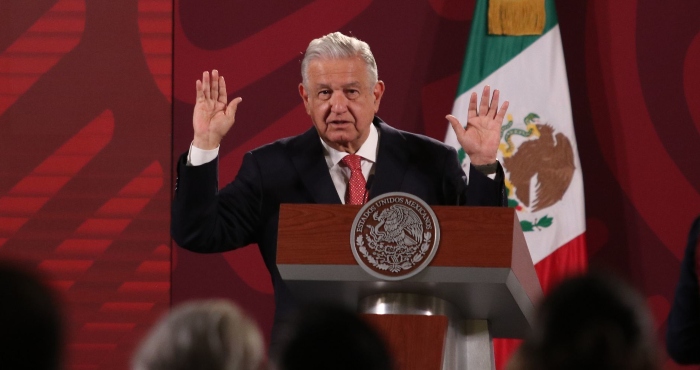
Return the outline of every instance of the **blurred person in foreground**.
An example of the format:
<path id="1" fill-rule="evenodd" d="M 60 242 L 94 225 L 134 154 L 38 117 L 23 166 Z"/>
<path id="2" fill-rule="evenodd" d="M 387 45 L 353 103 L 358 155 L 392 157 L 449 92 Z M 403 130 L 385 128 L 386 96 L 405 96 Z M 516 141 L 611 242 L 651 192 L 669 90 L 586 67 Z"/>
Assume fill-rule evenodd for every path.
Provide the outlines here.
<path id="1" fill-rule="evenodd" d="M 155 325 L 137 350 L 132 361 L 132 370 L 256 370 L 262 368 L 264 353 L 263 339 L 257 325 L 238 308 L 227 300 L 208 300 L 185 303 L 176 307 Z"/>
<path id="2" fill-rule="evenodd" d="M 56 370 L 61 368 L 61 364 L 63 348 L 63 333 L 62 314 L 58 298 L 53 290 L 44 283 L 45 279 L 35 272 L 7 261 L 0 261 L 0 368 L 16 370 Z"/>
<path id="3" fill-rule="evenodd" d="M 282 331 L 281 337 L 281 350 L 277 353 L 272 353 L 273 360 L 278 370 L 323 370 L 327 369 L 342 370 L 393 370 L 392 360 L 386 345 L 383 340 L 375 330 L 356 313 L 335 305 L 316 305 L 301 308 Z"/>
<path id="4" fill-rule="evenodd" d="M 590 274 L 566 280 L 548 295 L 544 299 L 537 311 L 532 330 L 527 337 L 508 365 L 507 370 L 647 370 L 659 369 L 657 355 L 657 346 L 653 336 L 651 317 L 645 302 L 640 295 L 628 286 L 610 276 L 595 274 Z"/>
<path id="5" fill-rule="evenodd" d="M 700 364 L 700 285 L 698 281 L 699 264 L 700 232 L 700 217 L 697 217 L 691 227 L 685 252 L 681 267 L 680 277 L 678 281 L 674 301 L 668 317 L 668 323 L 666 339 L 666 346 L 670 357 L 680 364 Z"/>

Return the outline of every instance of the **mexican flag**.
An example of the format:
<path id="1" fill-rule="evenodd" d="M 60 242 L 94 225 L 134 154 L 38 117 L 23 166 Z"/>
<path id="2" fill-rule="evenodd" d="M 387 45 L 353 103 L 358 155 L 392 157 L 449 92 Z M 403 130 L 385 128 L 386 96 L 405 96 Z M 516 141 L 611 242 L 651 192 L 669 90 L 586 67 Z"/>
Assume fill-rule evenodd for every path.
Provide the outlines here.
<path id="1" fill-rule="evenodd" d="M 464 65 L 452 114 L 465 124 L 470 94 L 475 91 L 480 98 L 484 84 L 500 91 L 501 102 L 508 100 L 510 104 L 501 132 L 501 143 L 498 155 L 506 173 L 509 205 L 516 208 L 544 293 L 566 276 L 585 270 L 587 265 L 583 183 L 573 124 L 566 71 L 554 0 L 544 0 L 544 29 L 542 34 L 521 36 L 488 35 L 488 0 L 477 0 Z M 497 367 L 501 368 L 512 350 L 513 344 L 494 340 Z M 457 141 L 452 129 L 448 124 L 445 142 L 458 150 L 464 168 L 468 167 L 469 161 Z"/>

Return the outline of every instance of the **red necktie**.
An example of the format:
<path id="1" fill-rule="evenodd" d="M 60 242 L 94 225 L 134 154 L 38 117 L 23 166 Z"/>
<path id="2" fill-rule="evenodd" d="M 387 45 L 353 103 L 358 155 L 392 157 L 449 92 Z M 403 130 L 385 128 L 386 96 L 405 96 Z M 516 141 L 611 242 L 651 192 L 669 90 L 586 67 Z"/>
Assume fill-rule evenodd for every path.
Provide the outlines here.
<path id="1" fill-rule="evenodd" d="M 356 205 L 364 204 L 366 192 L 366 181 L 362 173 L 361 164 L 361 157 L 354 154 L 348 154 L 341 161 L 352 171 L 348 183 L 345 199 L 345 204 Z"/>

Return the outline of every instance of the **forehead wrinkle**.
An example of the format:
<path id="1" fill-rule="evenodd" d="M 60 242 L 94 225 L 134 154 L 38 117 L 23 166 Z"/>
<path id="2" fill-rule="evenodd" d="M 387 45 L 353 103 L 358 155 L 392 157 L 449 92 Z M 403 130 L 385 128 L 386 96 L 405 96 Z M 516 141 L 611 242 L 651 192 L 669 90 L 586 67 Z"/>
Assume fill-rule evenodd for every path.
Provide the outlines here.
<path id="1" fill-rule="evenodd" d="M 371 77 L 363 61 L 357 58 L 336 58 L 323 59 L 312 60 L 307 67 L 307 83 L 312 86 L 326 85 L 323 87 L 333 87 L 337 83 L 342 87 L 351 84 L 356 84 L 351 86 L 364 86 L 361 80 L 366 78 L 370 89 L 372 85 Z"/>
<path id="2" fill-rule="evenodd" d="M 342 85 L 340 86 L 344 88 L 353 87 L 360 87 L 363 85 L 358 81 L 352 81 L 352 82 Z"/>
<path id="3" fill-rule="evenodd" d="M 342 89 L 362 87 L 362 84 L 358 81 L 353 81 L 343 84 L 341 84 L 340 87 Z M 313 86 L 317 89 L 333 89 L 333 88 L 330 83 L 321 82 L 317 83 Z"/>

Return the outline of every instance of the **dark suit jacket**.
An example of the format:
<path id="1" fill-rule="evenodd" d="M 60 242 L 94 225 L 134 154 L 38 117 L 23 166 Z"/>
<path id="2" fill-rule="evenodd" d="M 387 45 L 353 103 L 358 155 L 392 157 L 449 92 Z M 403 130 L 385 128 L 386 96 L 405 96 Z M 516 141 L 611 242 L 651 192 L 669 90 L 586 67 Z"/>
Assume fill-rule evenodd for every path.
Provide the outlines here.
<path id="1" fill-rule="evenodd" d="M 681 364 L 700 364 L 700 287 L 697 274 L 698 269 L 696 264 L 698 260 L 696 255 L 700 246 L 700 218 L 698 216 L 691 227 L 685 252 L 681 267 L 680 277 L 677 286 L 674 301 L 668 317 L 666 344 L 669 355 L 677 362 Z"/>
<path id="2" fill-rule="evenodd" d="M 172 211 L 171 233 L 175 241 L 182 247 L 195 252 L 208 253 L 227 251 L 253 243 L 257 243 L 274 285 L 276 306 L 276 322 L 294 306 L 293 299 L 282 281 L 275 263 L 279 205 L 285 203 L 342 204 L 329 173 L 318 134 L 314 127 L 301 135 L 276 141 L 247 153 L 235 180 L 218 192 L 218 160 L 196 167 L 186 165 L 186 154 L 180 157 L 178 165 L 178 177 Z M 499 166 L 495 181 L 471 167 L 468 188 L 454 149 L 430 138 L 394 129 L 375 117 L 374 123 L 379 131 L 379 147 L 375 167 L 375 174 L 369 193 L 369 199 L 388 192 L 406 192 L 419 197 L 431 205 L 456 205 L 503 206 L 507 204 L 502 170 Z"/>

